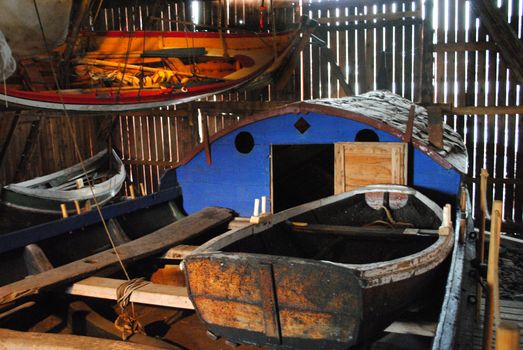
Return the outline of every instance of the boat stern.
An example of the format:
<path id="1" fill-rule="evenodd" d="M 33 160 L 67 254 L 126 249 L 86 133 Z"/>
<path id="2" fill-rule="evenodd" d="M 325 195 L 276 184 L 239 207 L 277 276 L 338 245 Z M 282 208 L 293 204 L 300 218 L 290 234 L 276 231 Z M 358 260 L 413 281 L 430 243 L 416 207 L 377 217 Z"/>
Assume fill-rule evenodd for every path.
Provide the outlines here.
<path id="1" fill-rule="evenodd" d="M 258 254 L 224 253 L 215 252 L 190 255 L 183 261 L 188 283 L 189 295 L 200 317 L 210 331 L 233 342 L 260 345 L 268 345 L 272 348 L 289 349 L 316 349 L 320 348 L 345 349 L 357 343 L 362 311 L 362 293 L 359 280 L 352 271 L 344 267 L 326 262 Z"/>

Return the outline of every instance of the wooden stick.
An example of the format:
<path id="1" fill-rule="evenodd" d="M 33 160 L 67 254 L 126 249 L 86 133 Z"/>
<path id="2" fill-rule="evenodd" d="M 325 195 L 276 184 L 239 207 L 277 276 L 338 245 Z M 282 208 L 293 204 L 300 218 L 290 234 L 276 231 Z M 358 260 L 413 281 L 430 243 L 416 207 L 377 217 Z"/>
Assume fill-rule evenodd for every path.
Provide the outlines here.
<path id="1" fill-rule="evenodd" d="M 135 193 L 134 187 L 131 183 L 129 186 L 130 198 L 134 200 L 136 198 Z"/>
<path id="2" fill-rule="evenodd" d="M 81 214 L 81 210 L 80 205 L 78 200 L 74 200 L 74 203 L 76 211 L 77 214 Z"/>
<path id="3" fill-rule="evenodd" d="M 257 197 L 254 202 L 253 216 L 255 217 L 259 216 L 259 211 L 260 201 Z"/>
<path id="4" fill-rule="evenodd" d="M 61 203 L 60 205 L 62 216 L 63 218 L 67 218 L 68 216 L 67 208 L 65 203 Z"/>
<path id="5" fill-rule="evenodd" d="M 509 321 L 501 321 L 496 331 L 496 350 L 520 350 L 520 331 L 517 323 Z"/>
<path id="6" fill-rule="evenodd" d="M 486 169 L 481 169 L 480 178 L 480 192 L 479 194 L 480 198 L 479 231 L 479 235 L 477 245 L 479 263 L 482 264 L 484 263 L 485 247 L 485 239 L 486 217 L 487 210 L 486 205 L 486 192 L 488 176 L 489 175 Z M 477 300 L 482 300 L 482 296 L 483 292 L 482 287 L 480 283 L 478 283 L 477 288 Z M 480 304 L 478 301 L 476 308 L 476 321 L 479 321 L 481 317 L 481 311 Z M 481 275 L 480 280 L 481 282 Z"/>
<path id="7" fill-rule="evenodd" d="M 411 143 L 412 139 L 413 128 L 415 116 L 415 107 L 413 104 L 410 108 L 408 116 L 408 120 L 405 132 L 402 136 L 402 138 L 403 142 L 407 143 Z"/>
<path id="8" fill-rule="evenodd" d="M 483 350 L 490 350 L 492 347 L 492 341 L 493 331 L 495 323 L 499 322 L 499 254 L 500 236 L 502 213 L 502 201 L 495 201 L 493 205 L 492 214 L 491 231 L 488 262 L 487 283 L 487 291 L 485 307 L 485 311 L 483 335 Z"/>
<path id="9" fill-rule="evenodd" d="M 194 310 L 194 307 L 189 298 L 185 287 L 151 283 L 135 290 L 130 297 L 129 301 L 149 305 L 156 305 L 166 307 Z M 78 296 L 85 296 L 103 299 L 117 300 L 117 288 L 126 281 L 100 277 L 89 277 L 74 284 L 71 287 L 67 288 L 66 293 Z"/>
<path id="10" fill-rule="evenodd" d="M 140 183 L 139 186 L 140 186 L 140 190 L 141 196 L 146 196 L 147 194 L 144 183 Z"/>

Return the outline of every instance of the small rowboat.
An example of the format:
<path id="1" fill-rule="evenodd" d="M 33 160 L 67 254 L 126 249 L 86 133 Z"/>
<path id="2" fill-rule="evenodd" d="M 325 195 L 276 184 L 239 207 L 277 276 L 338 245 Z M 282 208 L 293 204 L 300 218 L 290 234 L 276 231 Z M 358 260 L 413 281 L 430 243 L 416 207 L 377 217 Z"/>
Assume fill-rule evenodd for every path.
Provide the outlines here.
<path id="1" fill-rule="evenodd" d="M 80 163 L 63 170 L 29 180 L 4 186 L 2 192 L 2 200 L 5 205 L 24 210 L 41 213 L 56 214 L 61 214 L 60 204 L 65 203 L 68 212 L 75 212 L 75 200 L 82 208 L 89 199 L 93 205 L 93 193 L 98 204 L 102 205 L 117 195 L 126 177 L 124 165 L 113 149 L 110 154 L 105 150 L 84 161 L 85 173 Z M 92 192 L 89 187 L 89 183 L 93 184 Z"/>
<path id="2" fill-rule="evenodd" d="M 220 235 L 197 249 L 183 260 L 190 297 L 199 315 L 210 331 L 233 342 L 252 344 L 281 349 L 346 349 L 374 338 L 410 306 L 419 301 L 436 285 L 444 286 L 445 265 L 454 245 L 452 230 L 439 229 L 442 222 L 443 209 L 416 190 L 400 185 L 373 185 L 298 206 L 276 214 L 266 222 Z"/>
<path id="3" fill-rule="evenodd" d="M 56 86 L 48 56 L 44 55 L 20 60 L 18 74 L 8 79 L 5 93 L 0 91 L 0 99 L 15 104 L 39 108 L 79 111 L 117 111 L 154 108 L 171 104 L 187 102 L 242 86 L 248 83 L 257 84 L 265 81 L 284 65 L 303 40 L 308 40 L 308 36 L 301 34 L 313 27 L 310 21 L 304 21 L 298 29 L 276 34 L 261 33 L 239 34 L 204 32 L 123 32 L 85 33 L 78 38 L 73 57 L 64 65 L 62 61 L 65 47 L 60 47 L 53 51 L 54 72 L 61 72 L 60 90 Z"/>

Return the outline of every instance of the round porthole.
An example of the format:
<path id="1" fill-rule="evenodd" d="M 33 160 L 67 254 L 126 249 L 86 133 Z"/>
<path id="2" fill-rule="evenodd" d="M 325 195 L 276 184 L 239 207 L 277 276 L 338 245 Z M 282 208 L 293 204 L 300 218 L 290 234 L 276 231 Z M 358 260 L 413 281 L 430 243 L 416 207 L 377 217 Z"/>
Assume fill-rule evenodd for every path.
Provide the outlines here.
<path id="1" fill-rule="evenodd" d="M 373 130 L 367 129 L 362 129 L 356 134 L 355 141 L 358 142 L 379 142 L 379 138 L 377 134 Z"/>
<path id="2" fill-rule="evenodd" d="M 235 146 L 239 153 L 247 154 L 251 152 L 254 146 L 254 140 L 252 135 L 248 132 L 242 131 L 236 136 L 235 141 Z"/>

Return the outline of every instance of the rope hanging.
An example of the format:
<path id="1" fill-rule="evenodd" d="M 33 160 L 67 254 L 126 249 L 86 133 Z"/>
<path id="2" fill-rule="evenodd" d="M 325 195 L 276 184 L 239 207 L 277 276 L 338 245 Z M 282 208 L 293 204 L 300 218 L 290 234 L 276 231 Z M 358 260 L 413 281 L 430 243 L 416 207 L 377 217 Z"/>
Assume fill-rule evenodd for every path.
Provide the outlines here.
<path id="1" fill-rule="evenodd" d="M 114 323 L 115 327 L 122 333 L 122 340 L 126 340 L 130 336 L 136 333 L 145 334 L 144 328 L 136 317 L 133 308 L 132 313 L 127 312 L 127 307 L 130 301 L 130 297 L 134 291 L 141 288 L 150 283 L 149 281 L 145 281 L 143 277 L 129 280 L 121 284 L 117 289 L 117 302 L 120 308 L 120 313 Z"/>

